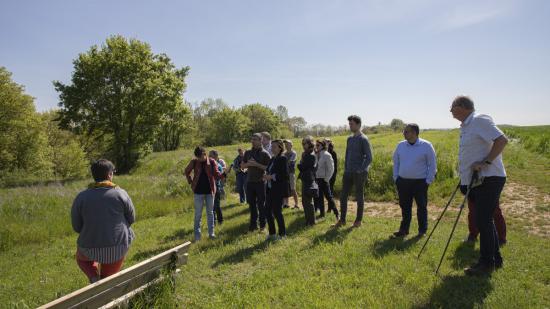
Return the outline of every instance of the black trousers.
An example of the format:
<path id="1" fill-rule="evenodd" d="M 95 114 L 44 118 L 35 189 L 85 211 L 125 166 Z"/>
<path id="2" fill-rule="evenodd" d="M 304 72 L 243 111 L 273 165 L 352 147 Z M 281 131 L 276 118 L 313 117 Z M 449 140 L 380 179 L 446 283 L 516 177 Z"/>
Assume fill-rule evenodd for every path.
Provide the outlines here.
<path id="1" fill-rule="evenodd" d="M 426 233 L 428 226 L 428 215 L 427 211 L 428 193 L 428 185 L 425 179 L 409 179 L 398 177 L 396 184 L 398 192 L 400 205 L 402 213 L 402 219 L 399 230 L 408 234 L 412 217 L 412 212 L 413 198 L 416 202 L 417 208 L 418 230 L 419 233 Z"/>
<path id="2" fill-rule="evenodd" d="M 485 177 L 481 185 L 472 189 L 468 196 L 475 204 L 476 223 L 479 230 L 480 248 L 480 255 L 479 262 L 490 266 L 502 262 L 502 257 L 500 253 L 498 237 L 493 218 L 494 211 L 499 204 L 500 195 L 506 181 L 506 177 L 499 177 L 493 176 L 491 177 Z M 462 185 L 461 190 L 464 194 L 467 187 Z"/>
<path id="3" fill-rule="evenodd" d="M 315 220 L 315 211 L 314 206 L 312 202 L 318 195 L 318 190 L 316 189 L 306 189 L 302 188 L 302 206 L 303 206 L 306 223 L 306 225 L 313 225 L 316 223 Z"/>
<path id="4" fill-rule="evenodd" d="M 214 218 L 215 222 L 217 220 L 219 224 L 222 224 L 223 222 L 223 215 L 221 207 L 221 191 L 218 189 L 216 192 L 214 199 Z"/>
<path id="5" fill-rule="evenodd" d="M 258 227 L 258 218 L 259 222 L 260 228 L 265 228 L 266 224 L 265 206 L 266 194 L 266 186 L 264 182 L 248 182 L 246 186 L 246 198 L 249 205 L 250 213 L 250 223 L 249 230 L 256 230 Z"/>
<path id="6" fill-rule="evenodd" d="M 284 204 L 284 198 L 279 194 L 274 193 L 276 192 L 271 192 L 269 188 L 267 189 L 266 210 L 266 217 L 268 226 L 268 230 L 270 235 L 275 235 L 276 231 L 275 225 L 275 221 L 277 221 L 278 233 L 281 237 L 286 235 L 286 231 L 284 219 L 282 212 L 283 202 Z"/>
<path id="7" fill-rule="evenodd" d="M 317 178 L 316 181 L 318 185 L 319 190 L 318 195 L 314 200 L 315 209 L 319 209 L 321 217 L 324 217 L 325 213 L 324 200 L 326 197 L 328 204 L 328 209 L 332 209 L 336 217 L 338 217 L 338 211 L 336 207 L 332 192 L 330 188 L 330 184 L 326 180 L 322 178 Z"/>

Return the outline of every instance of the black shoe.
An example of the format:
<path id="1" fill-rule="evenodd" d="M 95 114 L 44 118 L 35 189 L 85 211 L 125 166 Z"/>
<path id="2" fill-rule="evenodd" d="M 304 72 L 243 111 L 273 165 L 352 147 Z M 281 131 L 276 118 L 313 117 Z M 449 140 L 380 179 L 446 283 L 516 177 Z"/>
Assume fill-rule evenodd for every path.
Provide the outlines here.
<path id="1" fill-rule="evenodd" d="M 463 241 L 464 243 L 473 244 L 477 241 L 477 238 L 470 235 L 468 235 Z"/>
<path id="2" fill-rule="evenodd" d="M 486 276 L 491 274 L 495 269 L 495 265 L 489 265 L 485 263 L 481 263 L 479 262 L 469 267 L 464 269 L 465 274 L 469 276 Z M 502 263 L 501 266 L 502 268 Z"/>
<path id="3" fill-rule="evenodd" d="M 285 204 L 284 206 L 283 204 L 283 208 L 290 208 L 290 206 Z"/>
<path id="4" fill-rule="evenodd" d="M 403 238 L 408 235 L 408 233 L 403 231 L 396 231 L 398 232 L 394 232 L 390 237 L 391 238 Z"/>
<path id="5" fill-rule="evenodd" d="M 421 238 L 425 236 L 426 234 L 426 232 L 420 232 L 414 237 L 417 238 Z"/>

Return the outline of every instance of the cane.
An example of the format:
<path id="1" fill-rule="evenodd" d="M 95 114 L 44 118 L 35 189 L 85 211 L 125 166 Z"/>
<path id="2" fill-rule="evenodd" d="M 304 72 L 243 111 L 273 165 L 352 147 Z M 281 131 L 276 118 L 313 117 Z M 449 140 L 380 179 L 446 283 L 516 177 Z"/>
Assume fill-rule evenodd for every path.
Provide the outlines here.
<path id="1" fill-rule="evenodd" d="M 448 202 L 442 211 L 435 224 L 423 245 L 417 257 L 417 259 L 419 259 L 434 232 L 438 225 L 448 208 L 455 196 L 457 192 L 460 187 L 460 180 L 459 182 L 451 196 Z"/>
<path id="2" fill-rule="evenodd" d="M 482 183 L 483 179 L 479 179 L 477 170 L 472 173 L 472 178 L 467 188 L 467 191 L 461 204 L 459 210 L 459 212 L 456 218 L 452 229 L 450 235 L 448 239 L 442 255 L 436 270 L 435 273 L 437 275 L 445 255 L 453 235 L 460 217 L 464 207 L 472 188 L 478 186 Z"/>

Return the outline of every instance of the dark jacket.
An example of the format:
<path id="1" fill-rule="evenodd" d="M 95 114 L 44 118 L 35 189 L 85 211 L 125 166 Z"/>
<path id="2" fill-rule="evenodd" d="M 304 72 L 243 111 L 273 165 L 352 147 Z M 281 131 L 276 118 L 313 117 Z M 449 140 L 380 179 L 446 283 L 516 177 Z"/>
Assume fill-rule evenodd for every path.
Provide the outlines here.
<path id="1" fill-rule="evenodd" d="M 300 162 L 297 166 L 300 172 L 299 177 L 302 182 L 302 190 L 319 189 L 315 180 L 316 176 L 317 160 L 315 155 L 312 153 L 304 153 Z"/>
<path id="2" fill-rule="evenodd" d="M 271 158 L 266 173 L 275 177 L 276 178 L 268 183 L 268 195 L 272 196 L 276 196 L 289 197 L 291 192 L 290 188 L 289 177 L 289 170 L 287 158 L 283 155 Z"/>
<path id="3" fill-rule="evenodd" d="M 331 178 L 331 180 L 336 178 L 338 171 L 338 161 L 337 154 L 333 149 L 332 151 L 328 151 L 331 155 L 333 159 L 334 163 L 334 170 L 333 174 Z"/>
<path id="4" fill-rule="evenodd" d="M 198 182 L 200 175 L 202 172 L 202 164 L 196 159 L 192 159 L 186 168 L 184 172 L 188 182 L 192 184 L 193 191 L 195 191 L 196 186 Z M 221 179 L 222 175 L 218 169 L 218 164 L 213 158 L 208 158 L 206 161 L 206 171 L 208 178 L 212 194 L 216 194 L 216 180 Z M 193 178 L 191 178 L 191 172 L 193 172 Z"/>

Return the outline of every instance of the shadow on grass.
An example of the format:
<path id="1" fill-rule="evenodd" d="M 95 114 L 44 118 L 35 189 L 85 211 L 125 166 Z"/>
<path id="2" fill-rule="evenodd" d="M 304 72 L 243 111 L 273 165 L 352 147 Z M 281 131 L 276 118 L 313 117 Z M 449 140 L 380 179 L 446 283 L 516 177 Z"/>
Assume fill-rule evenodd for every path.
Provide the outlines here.
<path id="1" fill-rule="evenodd" d="M 310 248 L 314 247 L 322 243 L 337 243 L 341 244 L 347 236 L 348 234 L 352 232 L 353 228 L 349 227 L 347 228 L 331 228 L 327 230 L 324 234 L 318 235 L 313 238 L 311 242 Z"/>
<path id="2" fill-rule="evenodd" d="M 268 247 L 270 242 L 265 240 L 258 243 L 253 246 L 241 249 L 234 253 L 217 260 L 212 266 L 212 268 L 216 268 L 221 265 L 226 264 L 237 264 L 242 262 L 250 258 L 254 253 L 263 251 Z"/>
<path id="3" fill-rule="evenodd" d="M 150 258 L 154 256 L 170 249 L 174 247 L 173 246 L 169 246 L 163 245 L 163 246 L 152 249 L 140 251 L 135 253 L 132 257 L 131 260 L 136 262 L 141 261 L 141 260 L 146 258 Z"/>
<path id="4" fill-rule="evenodd" d="M 242 209 L 228 215 L 224 215 L 224 221 L 226 220 L 230 220 L 234 218 L 239 217 L 245 214 L 249 214 L 249 208 L 244 206 L 242 206 Z M 227 209 L 222 207 L 222 210 L 224 211 Z"/>
<path id="5" fill-rule="evenodd" d="M 416 308 L 472 308 L 482 306 L 485 299 L 493 289 L 488 277 L 470 277 L 462 275 L 459 276 L 456 275 L 452 276 L 446 276 L 441 279 L 440 283 L 435 286 L 430 295 L 429 299 L 426 303 L 413 307 Z"/>
<path id="6" fill-rule="evenodd" d="M 476 262 L 478 253 L 477 255 L 475 248 L 475 244 L 472 243 L 462 242 L 456 250 L 455 250 L 452 262 L 452 267 L 455 269 L 462 269 Z"/>
<path id="7" fill-rule="evenodd" d="M 376 257 L 382 257 L 394 251 L 404 251 L 419 241 L 422 237 L 417 236 L 406 239 L 398 238 L 394 239 L 390 238 L 382 240 L 377 240 L 373 245 L 373 252 Z"/>

